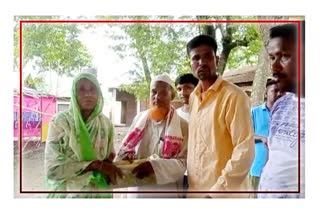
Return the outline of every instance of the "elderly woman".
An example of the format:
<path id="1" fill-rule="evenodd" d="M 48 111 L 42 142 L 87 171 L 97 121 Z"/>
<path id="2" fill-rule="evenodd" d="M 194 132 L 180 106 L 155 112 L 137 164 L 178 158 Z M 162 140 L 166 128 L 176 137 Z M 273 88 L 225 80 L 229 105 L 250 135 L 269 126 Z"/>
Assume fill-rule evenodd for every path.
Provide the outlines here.
<path id="1" fill-rule="evenodd" d="M 103 98 L 99 84 L 95 76 L 89 73 L 80 73 L 73 81 L 70 107 L 67 111 L 59 113 L 50 121 L 48 136 L 46 143 L 45 154 L 45 172 L 48 189 L 57 193 L 52 193 L 47 197 L 112 197 L 112 194 L 90 193 L 93 191 L 106 191 L 110 190 L 110 183 L 116 183 L 117 176 L 122 176 L 121 171 L 111 163 L 114 157 L 113 142 L 114 129 L 112 124 L 108 118 L 102 114 L 103 102 Z M 74 194 L 60 194 L 56 191 L 80 191 L 89 193 Z"/>

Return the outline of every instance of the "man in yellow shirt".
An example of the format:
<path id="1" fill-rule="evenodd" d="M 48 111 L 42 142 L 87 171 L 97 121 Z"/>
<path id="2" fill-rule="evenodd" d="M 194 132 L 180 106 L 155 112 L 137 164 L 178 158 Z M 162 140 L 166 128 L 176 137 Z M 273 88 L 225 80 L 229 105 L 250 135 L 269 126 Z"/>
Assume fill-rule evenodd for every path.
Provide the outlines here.
<path id="1" fill-rule="evenodd" d="M 199 35 L 191 40 L 187 45 L 187 50 L 191 63 L 191 68 L 194 76 L 199 79 L 199 83 L 190 97 L 190 111 L 189 134 L 187 164 L 189 183 L 189 192 L 188 197 L 247 197 L 250 195 L 245 191 L 250 191 L 249 172 L 254 156 L 254 133 L 250 113 L 250 101 L 248 97 L 240 88 L 225 80 L 220 76 L 216 74 L 216 69 L 219 58 L 216 56 L 217 46 L 216 40 L 209 36 L 203 35 Z M 198 191 L 198 193 L 192 193 L 192 191 Z M 207 191 L 203 193 L 199 193 L 199 191 Z"/>

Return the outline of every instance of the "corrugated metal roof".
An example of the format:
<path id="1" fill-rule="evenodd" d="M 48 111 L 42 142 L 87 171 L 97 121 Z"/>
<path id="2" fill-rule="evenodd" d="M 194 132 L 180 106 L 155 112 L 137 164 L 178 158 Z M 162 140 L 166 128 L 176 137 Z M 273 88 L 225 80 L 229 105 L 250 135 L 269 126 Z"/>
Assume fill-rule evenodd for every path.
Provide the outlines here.
<path id="1" fill-rule="evenodd" d="M 235 84 L 248 82 L 252 82 L 254 79 L 255 72 L 257 68 L 257 66 L 247 66 L 238 69 L 230 70 L 225 71 L 223 75 L 224 79 L 225 79 Z"/>
<path id="2" fill-rule="evenodd" d="M 27 87 L 23 86 L 22 89 L 23 94 L 31 96 L 54 96 L 54 95 L 38 91 L 32 88 Z M 15 88 L 14 90 L 14 94 L 18 94 L 20 93 L 20 89 Z"/>

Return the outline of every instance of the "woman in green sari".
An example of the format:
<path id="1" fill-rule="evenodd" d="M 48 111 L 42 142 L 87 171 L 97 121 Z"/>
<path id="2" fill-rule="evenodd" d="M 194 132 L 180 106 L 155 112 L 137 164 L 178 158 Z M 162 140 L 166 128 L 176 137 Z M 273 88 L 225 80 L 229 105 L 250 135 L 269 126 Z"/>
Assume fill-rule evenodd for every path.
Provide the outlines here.
<path id="1" fill-rule="evenodd" d="M 112 194 L 96 193 L 99 191 L 111 191 L 110 185 L 116 183 L 117 176 L 122 176 L 120 169 L 113 165 L 112 161 L 114 157 L 113 143 L 114 129 L 110 120 L 102 113 L 103 103 L 103 96 L 98 82 L 95 76 L 89 73 L 81 73 L 75 77 L 73 82 L 70 108 L 66 111 L 57 114 L 50 123 L 49 128 L 45 151 L 45 166 L 46 182 L 49 190 L 54 192 L 49 194 L 48 197 L 112 197 Z M 89 193 L 66 193 L 68 191 L 80 191 Z M 64 193 L 58 193 L 59 191 L 63 191 Z"/>

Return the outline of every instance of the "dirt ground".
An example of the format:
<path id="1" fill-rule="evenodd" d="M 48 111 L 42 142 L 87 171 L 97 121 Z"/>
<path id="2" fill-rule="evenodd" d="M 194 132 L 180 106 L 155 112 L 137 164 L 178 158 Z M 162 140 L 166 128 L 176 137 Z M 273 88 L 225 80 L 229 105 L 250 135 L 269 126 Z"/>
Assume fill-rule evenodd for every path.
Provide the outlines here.
<path id="1" fill-rule="evenodd" d="M 20 167 L 20 157 L 19 150 L 15 147 L 14 162 L 14 174 L 15 172 L 14 180 L 15 186 L 14 185 L 15 198 L 41 198 L 46 197 L 46 194 L 36 193 L 32 193 L 32 191 L 45 191 L 44 178 L 44 153 L 45 143 L 31 143 L 24 149 L 22 157 L 22 167 Z M 115 148 L 117 152 L 123 138 L 127 132 L 128 127 L 116 127 L 115 130 L 116 134 L 115 139 Z M 20 188 L 23 192 L 27 191 L 31 191 L 31 193 L 20 193 Z M 22 185 L 20 187 L 20 168 L 21 170 L 21 181 Z"/>

